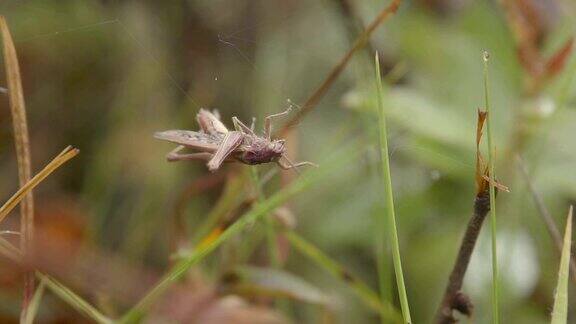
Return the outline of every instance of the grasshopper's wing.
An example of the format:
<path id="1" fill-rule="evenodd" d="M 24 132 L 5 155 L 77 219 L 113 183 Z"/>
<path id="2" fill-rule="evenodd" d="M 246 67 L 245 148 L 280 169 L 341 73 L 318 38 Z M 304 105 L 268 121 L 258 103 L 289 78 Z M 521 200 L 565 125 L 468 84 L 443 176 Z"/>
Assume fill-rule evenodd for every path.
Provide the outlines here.
<path id="1" fill-rule="evenodd" d="M 224 134 L 228 132 L 228 130 L 224 124 L 220 120 L 218 115 L 209 111 L 201 108 L 197 115 L 197 121 L 200 127 L 200 129 L 209 134 Z"/>
<path id="2" fill-rule="evenodd" d="M 238 131 L 229 131 L 225 136 L 223 140 L 211 160 L 206 164 L 211 172 L 217 170 L 230 154 L 232 154 L 242 143 L 244 136 L 244 134 Z"/>
<path id="3" fill-rule="evenodd" d="M 224 136 L 219 136 L 203 133 L 185 130 L 166 130 L 168 131 L 157 132 L 153 135 L 157 139 L 163 140 L 208 152 L 213 152 L 217 151 Z"/>

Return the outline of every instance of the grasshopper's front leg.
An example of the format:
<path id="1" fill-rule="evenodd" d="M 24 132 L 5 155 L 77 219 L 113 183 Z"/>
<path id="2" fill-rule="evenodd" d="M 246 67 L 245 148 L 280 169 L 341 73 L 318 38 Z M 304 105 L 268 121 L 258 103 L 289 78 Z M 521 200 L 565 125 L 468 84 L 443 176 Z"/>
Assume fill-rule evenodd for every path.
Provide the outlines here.
<path id="1" fill-rule="evenodd" d="M 292 106 L 289 106 L 286 110 L 280 113 L 275 114 L 267 116 L 265 119 L 265 127 L 264 131 L 266 139 L 270 139 L 272 134 L 272 119 L 275 118 L 281 117 L 286 115 L 289 114 L 292 109 Z"/>
<path id="2" fill-rule="evenodd" d="M 246 134 L 255 135 L 255 134 L 253 130 L 254 124 L 254 118 L 250 128 L 247 126 L 236 117 L 232 117 L 233 124 L 236 131 L 239 131 Z"/>
<path id="3" fill-rule="evenodd" d="M 318 167 L 320 166 L 312 162 L 306 161 L 304 161 L 293 164 L 291 162 L 287 163 L 280 159 L 277 163 L 282 169 L 287 170 L 300 167 L 303 166 L 309 166 Z"/>
<path id="4" fill-rule="evenodd" d="M 175 149 L 169 152 L 166 156 L 167 161 L 171 162 L 187 160 L 199 160 L 208 161 L 213 158 L 213 154 L 212 153 L 204 152 L 198 153 L 182 154 L 178 153 L 186 147 L 182 145 L 180 145 Z"/>

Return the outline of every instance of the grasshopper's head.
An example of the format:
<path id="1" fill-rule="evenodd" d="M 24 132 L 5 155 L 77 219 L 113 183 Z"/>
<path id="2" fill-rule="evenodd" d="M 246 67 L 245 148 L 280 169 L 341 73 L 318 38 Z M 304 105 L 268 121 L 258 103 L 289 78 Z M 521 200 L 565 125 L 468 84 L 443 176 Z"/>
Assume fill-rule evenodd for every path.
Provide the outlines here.
<path id="1" fill-rule="evenodd" d="M 281 139 L 283 140 L 272 140 L 268 146 L 268 149 L 273 156 L 276 157 L 271 161 L 276 161 L 284 154 L 286 150 L 285 145 L 285 140 Z"/>

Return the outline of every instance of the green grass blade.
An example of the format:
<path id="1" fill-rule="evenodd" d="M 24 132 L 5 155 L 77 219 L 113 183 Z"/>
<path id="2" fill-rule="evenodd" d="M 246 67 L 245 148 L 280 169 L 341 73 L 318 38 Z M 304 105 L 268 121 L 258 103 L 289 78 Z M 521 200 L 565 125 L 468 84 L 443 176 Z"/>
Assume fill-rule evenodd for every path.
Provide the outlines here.
<path id="1" fill-rule="evenodd" d="M 311 283 L 292 273 L 280 269 L 276 269 L 269 267 L 261 267 L 245 265 L 234 268 L 232 274 L 236 278 L 229 282 L 226 289 L 232 293 L 249 298 L 270 297 L 282 300 L 292 300 L 300 302 L 329 307 L 333 301 L 331 297 Z"/>
<path id="2" fill-rule="evenodd" d="M 239 175 L 234 177 L 230 177 L 226 179 L 226 184 L 223 192 L 213 208 L 207 215 L 196 231 L 193 235 L 193 243 L 197 244 L 201 240 L 213 230 L 229 211 L 233 210 L 239 207 L 246 198 L 244 192 L 244 187 L 247 185 L 243 175 Z"/>
<path id="3" fill-rule="evenodd" d="M 387 219 L 381 219 L 378 227 L 381 231 L 379 235 L 385 235 L 387 229 L 382 225 L 387 224 L 389 229 L 389 235 L 392 246 L 393 261 L 399 296 L 403 316 L 405 323 L 412 323 L 411 319 L 408 301 L 404 281 L 404 277 L 402 269 L 399 244 L 396 226 L 392 187 L 387 138 L 387 132 L 382 94 L 383 90 L 378 56 L 377 52 L 375 58 L 376 72 L 377 104 L 378 110 L 380 138 L 380 150 L 382 162 L 383 181 L 385 194 L 386 214 L 381 216 Z M 382 247 L 377 250 L 382 253 L 386 250 Z M 381 277 L 383 272 L 381 269 L 379 273 Z M 380 278 L 381 282 L 385 278 Z"/>
<path id="4" fill-rule="evenodd" d="M 569 210 L 565 232 L 561 257 L 554 303 L 551 324 L 563 324 L 567 323 L 568 309 L 568 292 L 569 270 L 569 265 L 571 253 L 572 221 L 572 213 L 573 209 L 571 205 Z"/>
<path id="5" fill-rule="evenodd" d="M 191 254 L 186 257 L 179 262 L 162 278 L 158 284 L 151 289 L 136 306 L 131 309 L 122 319 L 122 323 L 134 323 L 139 321 L 144 315 L 147 308 L 153 304 L 170 286 L 176 282 L 193 266 L 200 262 L 206 256 L 212 252 L 224 242 L 241 232 L 249 225 L 255 223 L 265 215 L 281 205 L 297 194 L 307 189 L 333 172 L 339 167 L 350 162 L 353 158 L 358 156 L 359 151 L 351 146 L 337 154 L 332 155 L 322 164 L 320 168 L 306 172 L 288 186 L 257 205 L 218 236 L 212 240 L 200 245 L 193 250 Z"/>
<path id="6" fill-rule="evenodd" d="M 98 323 L 105 324 L 109 324 L 114 322 L 108 318 L 101 313 L 91 305 L 84 300 L 69 289 L 53 278 L 43 274 L 39 272 L 36 272 L 36 276 L 45 283 L 47 287 L 59 297 L 66 302 L 71 306 L 84 315 Z"/>
<path id="7" fill-rule="evenodd" d="M 41 280 L 34 294 L 28 307 L 28 315 L 25 320 L 24 324 L 33 324 L 39 308 L 43 295 L 44 295 L 45 285 L 44 281 Z"/>
<path id="8" fill-rule="evenodd" d="M 292 247 L 302 254 L 306 256 L 334 277 L 342 281 L 349 286 L 364 303 L 372 309 L 380 313 L 387 323 L 394 323 L 401 322 L 402 319 L 396 308 L 388 300 L 381 300 L 379 297 L 371 288 L 358 278 L 354 276 L 347 270 L 315 246 L 299 235 L 295 232 L 287 230 L 286 235 Z"/>
<path id="9" fill-rule="evenodd" d="M 281 264 L 278 247 L 277 240 L 277 235 L 273 219 L 270 218 L 270 215 L 264 215 L 263 220 L 264 222 L 266 238 L 268 242 L 268 247 L 270 264 L 275 268 L 279 268 Z M 252 166 L 250 169 L 252 179 L 257 195 L 258 203 L 264 203 L 265 198 L 262 186 L 260 182 L 258 171 L 256 167 Z"/>
<path id="10" fill-rule="evenodd" d="M 384 301 L 392 302 L 394 299 L 393 278 L 394 274 L 391 265 L 391 254 L 390 248 L 385 245 L 388 239 L 389 233 L 384 233 L 383 229 L 387 227 L 385 221 L 381 215 L 384 211 L 384 205 L 380 205 L 376 210 L 373 216 L 373 221 L 377 224 L 376 227 L 375 249 L 380 297 Z"/>
<path id="11" fill-rule="evenodd" d="M 493 292 L 492 296 L 493 312 L 493 323 L 498 324 L 499 320 L 498 271 L 497 240 L 496 203 L 494 182 L 490 181 L 489 185 L 491 229 L 492 265 L 492 278 Z M 488 69 L 489 53 L 485 51 L 483 52 L 484 74 L 484 87 L 485 103 L 487 114 L 488 164 L 489 162 L 489 175 L 495 182 L 494 159 L 494 149 L 492 131 L 492 113 L 490 109 L 489 100 L 488 75 Z"/>

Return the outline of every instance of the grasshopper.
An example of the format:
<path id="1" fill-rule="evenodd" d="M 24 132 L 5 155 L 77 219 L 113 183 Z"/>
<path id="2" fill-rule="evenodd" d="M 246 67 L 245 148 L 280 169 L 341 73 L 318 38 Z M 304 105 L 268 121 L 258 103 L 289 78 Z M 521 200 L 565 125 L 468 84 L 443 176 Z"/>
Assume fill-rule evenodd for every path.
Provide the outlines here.
<path id="1" fill-rule="evenodd" d="M 200 131 L 178 130 L 170 130 L 154 133 L 155 138 L 179 144 L 177 148 L 167 154 L 166 158 L 169 162 L 187 160 L 198 160 L 207 161 L 207 167 L 212 172 L 218 170 L 223 162 L 231 162 L 235 161 L 251 165 L 275 162 L 283 169 L 293 169 L 305 165 L 318 166 L 310 162 L 292 163 L 286 156 L 285 139 L 271 139 L 272 131 L 272 119 L 287 115 L 291 111 L 291 106 L 286 111 L 265 117 L 264 136 L 259 136 L 254 132 L 254 118 L 250 128 L 235 117 L 232 118 L 235 130 L 231 131 L 223 124 L 217 111 L 211 112 L 201 108 L 197 115 L 197 121 L 199 125 Z M 201 152 L 184 154 L 180 153 L 184 148 L 191 148 Z"/>

